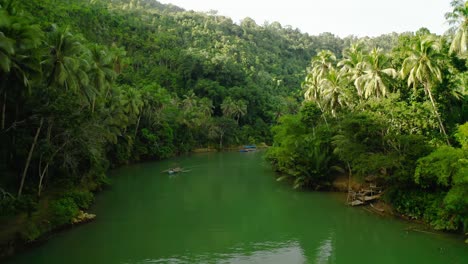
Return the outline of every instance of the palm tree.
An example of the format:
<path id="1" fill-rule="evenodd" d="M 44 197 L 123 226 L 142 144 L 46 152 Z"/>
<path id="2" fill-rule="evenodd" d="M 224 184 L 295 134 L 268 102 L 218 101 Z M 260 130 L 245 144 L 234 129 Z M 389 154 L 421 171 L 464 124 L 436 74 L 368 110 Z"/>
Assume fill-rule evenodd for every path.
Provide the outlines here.
<path id="1" fill-rule="evenodd" d="M 183 96 L 182 105 L 184 111 L 189 112 L 190 112 L 196 107 L 198 98 L 193 91 L 189 91 L 188 93 Z"/>
<path id="2" fill-rule="evenodd" d="M 45 71 L 50 73 L 47 79 L 49 86 L 63 87 L 67 90 L 77 91 L 82 88 L 81 93 L 87 96 L 95 93 L 89 85 L 87 85 L 89 80 L 86 71 L 89 66 L 88 60 L 84 57 L 87 51 L 78 38 L 71 33 L 68 28 L 61 29 L 54 26 L 52 32 L 49 34 L 47 44 L 50 50 L 49 54 L 42 63 L 48 69 Z"/>
<path id="3" fill-rule="evenodd" d="M 311 66 L 312 66 L 311 70 L 317 74 L 319 78 L 321 78 L 327 75 L 329 70 L 333 69 L 334 68 L 334 64 L 336 60 L 336 57 L 334 53 L 328 50 L 321 50 L 317 55 L 312 61 Z"/>
<path id="4" fill-rule="evenodd" d="M 90 63 L 91 61 L 90 69 L 88 73 L 90 81 L 89 85 L 91 85 L 93 89 L 97 93 L 101 93 L 101 95 L 104 90 L 106 94 L 116 76 L 116 72 L 114 71 L 113 58 L 109 52 L 105 49 L 100 47 L 97 45 L 93 45 L 90 49 Z M 91 96 L 90 100 L 92 101 L 92 112 L 94 112 L 96 96 L 96 94 L 88 95 L 88 97 Z"/>
<path id="5" fill-rule="evenodd" d="M 211 100 L 207 98 L 203 98 L 199 100 L 198 105 L 199 103 L 199 108 L 201 112 L 205 117 L 209 118 L 213 114 L 213 110 L 214 108 L 213 104 Z"/>
<path id="6" fill-rule="evenodd" d="M 442 75 L 440 66 L 439 66 L 441 54 L 440 55 L 441 47 L 440 40 L 431 35 L 424 35 L 417 38 L 417 40 L 413 43 L 408 51 L 408 55 L 403 62 L 401 72 L 402 76 L 407 78 L 408 87 L 414 86 L 412 87 L 417 90 L 418 84 L 422 84 L 425 92 L 428 96 L 431 102 L 435 116 L 438 120 L 440 129 L 446 138 L 448 144 L 450 145 L 446 131 L 439 114 L 437 108 L 431 89 L 433 84 L 442 81 Z"/>
<path id="7" fill-rule="evenodd" d="M 336 113 L 342 108 L 349 105 L 350 99 L 350 95 L 348 87 L 348 80 L 339 72 L 335 69 L 331 69 L 325 78 L 321 79 L 319 85 L 322 92 L 322 103 L 325 110 L 330 112 L 334 116 L 336 116 Z"/>
<path id="8" fill-rule="evenodd" d="M 450 48 L 450 53 L 455 53 L 462 56 L 467 54 L 468 48 L 468 2 L 461 0 L 452 0 L 451 4 L 453 8 L 453 11 L 445 14 L 445 16 L 449 24 L 453 27 L 448 31 L 453 34 L 452 42 Z"/>
<path id="9" fill-rule="evenodd" d="M 10 24 L 8 20 L 7 21 L 8 17 L 6 17 L 5 12 L 0 11 L 0 45 L 0 70 L 4 72 L 8 72 L 10 71 L 11 63 L 11 56 L 13 56 L 15 52 L 14 47 L 14 40 L 6 36 L 4 32 L 4 28 Z"/>
<path id="10" fill-rule="evenodd" d="M 221 105 L 221 109 L 223 113 L 223 115 L 229 117 L 233 117 L 235 109 L 235 103 L 231 97 L 226 97 Z"/>
<path id="11" fill-rule="evenodd" d="M 247 103 L 243 100 L 234 101 L 231 97 L 226 97 L 221 105 L 221 109 L 222 109 L 224 115 L 228 117 L 235 118 L 238 125 L 240 117 L 244 116 L 247 112 Z"/>
<path id="12" fill-rule="evenodd" d="M 0 94 L 3 95 L 2 106 L 1 129 L 5 128 L 7 98 L 13 94 L 19 95 L 26 89 L 30 89 L 30 74 L 40 71 L 34 66 L 38 64 L 36 58 L 38 53 L 36 49 L 39 45 L 42 37 L 42 32 L 38 25 L 31 24 L 27 18 L 17 13 L 14 5 L 14 1 L 0 1 L 0 78 L 2 81 L 0 84 Z"/>
<path id="13" fill-rule="evenodd" d="M 320 106 L 321 90 L 319 84 L 321 79 L 319 77 L 314 71 L 310 71 L 307 75 L 304 82 L 302 83 L 302 87 L 305 91 L 304 96 L 306 100 L 315 102 Z"/>
<path id="14" fill-rule="evenodd" d="M 239 118 L 247 114 L 247 103 L 243 100 L 237 100 L 239 101 L 235 102 L 234 112 L 233 114 L 236 119 L 237 124 L 239 124 Z"/>
<path id="15" fill-rule="evenodd" d="M 365 57 L 364 52 L 364 46 L 362 42 L 358 42 L 353 44 L 349 48 L 345 49 L 344 54 L 344 58 L 336 65 L 342 68 L 340 71 L 354 83 L 360 77 L 364 74 L 365 63 L 364 61 Z M 363 92 L 359 89 L 357 85 L 355 85 L 357 89 L 357 93 L 359 97 L 363 97 Z"/>
<path id="16" fill-rule="evenodd" d="M 313 101 L 318 105 L 320 109 L 324 110 L 323 107 L 323 88 L 321 84 L 323 80 L 327 77 L 330 71 L 334 70 L 334 64 L 336 60 L 335 55 L 331 51 L 327 50 L 321 50 L 313 59 L 311 63 L 311 67 L 308 69 L 308 73 L 304 82 L 302 86 L 305 91 L 304 95 L 306 100 Z"/>
<path id="17" fill-rule="evenodd" d="M 123 108 L 127 114 L 133 117 L 135 117 L 139 116 L 143 106 L 143 102 L 140 91 L 137 89 L 133 87 L 129 86 L 123 86 L 125 87 L 123 100 L 121 102 L 123 106 Z"/>
<path id="18" fill-rule="evenodd" d="M 370 96 L 374 96 L 378 98 L 382 97 L 386 97 L 388 92 L 388 88 L 390 81 L 398 75 L 396 70 L 390 67 L 390 63 L 389 58 L 382 53 L 381 49 L 374 48 L 370 54 L 365 57 L 364 67 L 364 71 L 361 76 L 357 77 L 354 83 L 358 91 L 361 91 L 365 99 L 369 98 Z"/>

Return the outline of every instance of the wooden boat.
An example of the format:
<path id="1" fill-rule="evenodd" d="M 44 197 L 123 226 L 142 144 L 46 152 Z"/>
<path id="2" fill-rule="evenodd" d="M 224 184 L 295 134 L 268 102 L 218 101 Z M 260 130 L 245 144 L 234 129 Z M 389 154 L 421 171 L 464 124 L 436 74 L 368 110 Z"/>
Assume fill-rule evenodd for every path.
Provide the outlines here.
<path id="1" fill-rule="evenodd" d="M 167 172 L 169 174 L 174 174 L 188 172 L 191 170 L 185 170 L 184 168 L 178 167 L 173 167 L 175 168 L 170 168 L 162 172 Z"/>
<path id="2" fill-rule="evenodd" d="M 257 150 L 256 145 L 246 145 L 244 146 L 243 147 L 243 148 L 238 151 L 240 152 L 250 152 L 255 151 Z"/>
<path id="3" fill-rule="evenodd" d="M 246 145 L 242 148 L 247 149 L 256 149 L 256 145 Z"/>

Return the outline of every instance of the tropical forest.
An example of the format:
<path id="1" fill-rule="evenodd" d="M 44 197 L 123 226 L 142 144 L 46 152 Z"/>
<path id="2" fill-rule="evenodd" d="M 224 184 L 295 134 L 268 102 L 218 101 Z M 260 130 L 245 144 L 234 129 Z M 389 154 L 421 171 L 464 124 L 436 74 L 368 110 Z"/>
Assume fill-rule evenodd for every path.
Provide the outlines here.
<path id="1" fill-rule="evenodd" d="M 238 22 L 215 11 L 197 12 L 152 0 L 0 0 L 0 262 L 21 263 L 374 263 L 462 263 L 468 259 L 468 29 L 468 1 L 452 0 L 445 16 L 449 30 L 440 36 L 423 27 L 414 32 L 390 33 L 374 37 L 340 37 L 332 33 L 310 34 L 278 22 L 258 23 L 249 16 Z"/>

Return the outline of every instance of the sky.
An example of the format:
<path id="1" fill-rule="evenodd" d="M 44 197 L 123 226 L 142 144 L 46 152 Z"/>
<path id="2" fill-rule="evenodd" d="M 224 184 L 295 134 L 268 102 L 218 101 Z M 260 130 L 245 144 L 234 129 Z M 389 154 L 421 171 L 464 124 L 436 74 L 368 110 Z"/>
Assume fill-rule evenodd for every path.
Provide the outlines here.
<path id="1" fill-rule="evenodd" d="M 219 15 L 231 17 L 237 23 L 247 16 L 254 19 L 259 25 L 263 25 L 265 21 L 272 22 L 277 21 L 283 26 L 289 25 L 309 34 L 315 35 L 325 32 L 330 32 L 341 37 L 352 35 L 359 36 L 376 36 L 387 33 L 395 32 L 399 33 L 409 31 L 415 31 L 422 27 L 427 27 L 432 33 L 443 34 L 449 27 L 445 21 L 444 14 L 451 11 L 450 0 L 289 0 L 285 1 L 261 0 L 159 0 L 158 2 L 174 4 L 187 10 L 206 12 L 212 10 L 217 10 Z"/>

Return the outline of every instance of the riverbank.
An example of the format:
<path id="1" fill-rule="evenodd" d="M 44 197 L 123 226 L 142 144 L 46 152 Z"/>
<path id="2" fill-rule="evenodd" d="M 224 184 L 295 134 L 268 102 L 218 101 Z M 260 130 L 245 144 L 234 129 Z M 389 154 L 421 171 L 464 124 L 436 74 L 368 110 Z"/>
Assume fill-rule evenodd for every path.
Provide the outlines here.
<path id="1" fill-rule="evenodd" d="M 62 197 L 67 195 L 63 192 L 61 193 L 56 190 L 50 190 L 43 195 L 37 204 L 32 206 L 30 214 L 23 212 L 17 215 L 0 219 L 0 225 L 2 228 L 0 231 L 0 260 L 6 258 L 35 246 L 43 243 L 49 239 L 53 234 L 93 221 L 98 216 L 86 213 L 94 201 L 94 195 L 107 187 L 109 182 L 91 182 L 87 181 L 82 185 L 66 192 L 76 194 L 71 197 Z M 200 148 L 192 150 L 192 154 L 231 151 L 237 151 L 244 147 L 241 145 L 227 147 L 221 150 L 213 148 Z M 51 205 L 55 204 L 57 201 L 61 201 L 58 206 L 60 211 L 58 217 L 56 212 L 51 212 Z M 269 147 L 264 142 L 256 145 L 258 149 L 263 149 Z M 79 208 L 73 208 L 74 206 L 70 204 L 70 199 L 79 204 Z M 58 222 L 53 220 L 54 217 L 62 218 Z"/>
<path id="2" fill-rule="evenodd" d="M 68 198 L 64 199 L 63 195 L 55 193 L 53 190 L 38 201 L 34 211 L 24 212 L 14 216 L 6 217 L 0 220 L 2 228 L 0 232 L 0 260 L 11 256 L 45 242 L 56 233 L 93 221 L 97 216 L 86 212 L 92 204 L 94 200 L 94 193 L 103 189 L 102 185 L 97 189 L 91 188 L 85 189 L 82 187 L 71 190 L 71 193 L 76 195 L 78 199 L 84 200 L 76 203 L 81 207 L 74 207 Z"/>
<path id="3" fill-rule="evenodd" d="M 434 234 L 445 234 L 448 232 L 439 231 L 434 229 L 427 223 L 421 220 L 415 219 L 409 216 L 399 213 L 390 203 L 386 202 L 382 199 L 377 199 L 379 200 L 355 207 L 357 208 L 361 208 L 364 210 L 381 217 L 392 218 L 398 219 L 406 222 L 415 224 L 415 227 L 408 228 L 407 232 L 416 232 Z M 353 178 L 350 178 L 346 175 L 341 175 L 334 180 L 332 184 L 332 191 L 340 192 L 347 195 L 349 189 L 356 190 L 361 189 L 365 187 L 365 183 L 360 182 Z M 464 235 L 464 241 L 468 245 L 468 233 Z M 347 202 L 347 197 L 343 195 L 343 203 L 346 204 Z M 460 236 L 463 236 L 461 233 Z"/>

